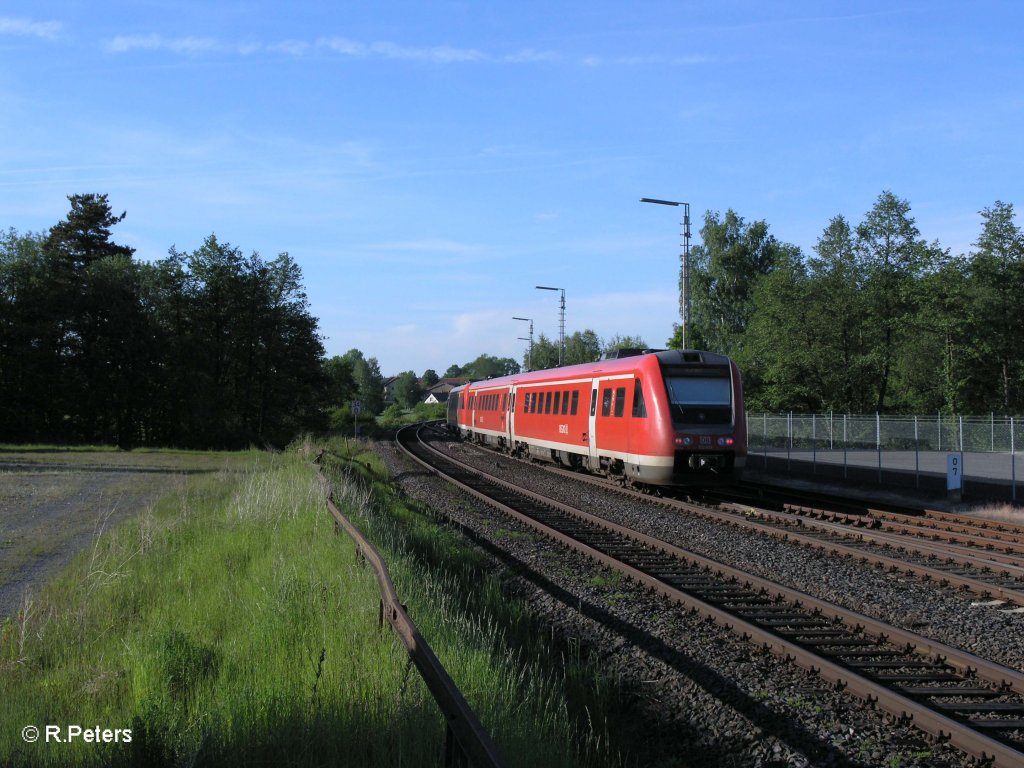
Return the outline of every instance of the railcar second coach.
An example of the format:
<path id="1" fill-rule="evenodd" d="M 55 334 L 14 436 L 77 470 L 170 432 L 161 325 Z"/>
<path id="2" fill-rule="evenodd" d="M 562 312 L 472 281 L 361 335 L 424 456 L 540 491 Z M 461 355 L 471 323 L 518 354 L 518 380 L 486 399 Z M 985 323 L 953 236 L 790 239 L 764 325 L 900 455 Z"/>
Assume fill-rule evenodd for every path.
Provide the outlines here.
<path id="1" fill-rule="evenodd" d="M 744 468 L 746 456 L 746 435 L 741 374 L 729 357 L 711 352 L 675 350 L 640 353 L 594 363 L 526 373 L 467 384 L 449 395 L 448 424 L 466 438 L 519 455 L 608 475 L 641 485 L 701 484 L 731 480 Z"/>

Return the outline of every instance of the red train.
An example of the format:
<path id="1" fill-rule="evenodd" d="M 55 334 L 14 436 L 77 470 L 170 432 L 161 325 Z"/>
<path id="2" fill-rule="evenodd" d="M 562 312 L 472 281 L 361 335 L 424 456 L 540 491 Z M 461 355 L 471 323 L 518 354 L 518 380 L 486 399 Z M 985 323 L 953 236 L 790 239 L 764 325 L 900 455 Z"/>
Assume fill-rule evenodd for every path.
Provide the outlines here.
<path id="1" fill-rule="evenodd" d="M 704 351 L 635 351 L 599 362 L 520 374 L 471 383 L 453 390 L 448 399 L 447 426 L 468 439 L 519 455 L 612 476 L 639 485 L 667 485 L 706 484 L 734 479 L 744 468 L 747 452 L 746 428 L 741 376 L 738 367 L 726 356 Z"/>

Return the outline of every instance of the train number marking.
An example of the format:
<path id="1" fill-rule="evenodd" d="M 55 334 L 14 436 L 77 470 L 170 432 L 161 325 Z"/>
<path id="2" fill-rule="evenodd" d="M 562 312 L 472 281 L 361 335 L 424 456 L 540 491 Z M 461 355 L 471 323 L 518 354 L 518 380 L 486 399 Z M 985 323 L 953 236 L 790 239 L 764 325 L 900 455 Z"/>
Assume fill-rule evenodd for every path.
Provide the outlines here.
<path id="1" fill-rule="evenodd" d="M 562 434 L 569 434 L 569 425 L 567 424 L 560 424 L 559 427 L 559 433 Z"/>

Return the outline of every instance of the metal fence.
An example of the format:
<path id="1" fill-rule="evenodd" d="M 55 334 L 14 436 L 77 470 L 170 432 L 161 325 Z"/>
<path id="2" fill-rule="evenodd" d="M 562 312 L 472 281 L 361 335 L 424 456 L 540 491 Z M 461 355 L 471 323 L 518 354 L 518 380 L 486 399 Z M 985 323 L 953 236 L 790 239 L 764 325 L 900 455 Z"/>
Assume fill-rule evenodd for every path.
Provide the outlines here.
<path id="1" fill-rule="evenodd" d="M 880 482 L 884 471 L 913 473 L 915 486 L 921 487 L 921 473 L 946 475 L 945 454 L 959 454 L 965 480 L 1007 485 L 1012 499 L 1017 500 L 1017 478 L 1024 472 L 1024 418 L 1017 416 L 951 416 L 943 414 L 921 415 L 854 415 L 848 414 L 748 413 L 746 417 L 750 456 L 761 454 L 765 467 L 774 459 L 776 469 L 780 458 L 811 463 L 811 473 L 818 473 L 818 464 L 842 466 L 844 478 L 850 467 L 876 467 Z"/>
<path id="2" fill-rule="evenodd" d="M 814 448 L 872 450 L 913 450 L 946 452 L 954 451 L 1014 453 L 1024 447 L 1024 420 L 1020 417 L 991 415 L 986 417 L 933 415 L 919 416 L 824 414 L 746 414 L 750 449 L 789 447 L 810 450 Z"/>

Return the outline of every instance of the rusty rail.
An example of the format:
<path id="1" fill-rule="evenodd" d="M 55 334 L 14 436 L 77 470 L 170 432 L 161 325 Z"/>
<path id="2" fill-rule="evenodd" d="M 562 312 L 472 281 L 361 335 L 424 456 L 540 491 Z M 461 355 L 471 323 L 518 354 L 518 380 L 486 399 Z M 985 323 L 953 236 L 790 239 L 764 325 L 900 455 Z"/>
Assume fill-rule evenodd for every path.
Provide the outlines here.
<path id="1" fill-rule="evenodd" d="M 780 657 L 789 659 L 841 688 L 899 718 L 909 719 L 918 728 L 1000 768 L 1020 765 L 1021 753 L 1012 746 L 994 739 L 928 706 L 879 683 L 759 625 L 672 586 L 666 582 L 547 525 L 460 482 L 444 471 L 410 452 L 413 459 L 487 503 L 594 561 L 619 570 L 629 579 L 670 600 L 713 619 L 717 623 Z M 1024 692 L 1024 674 L 821 600 L 677 548 L 661 541 L 543 497 L 488 475 L 488 482 L 613 533 L 619 534 L 644 546 L 647 552 L 668 554 L 767 596 L 780 598 L 824 616 L 834 618 L 891 643 L 913 649 L 918 655 L 938 661 L 970 678 L 986 681 L 994 690 Z M 445 455 L 444 460 L 475 474 L 485 474 Z M 434 448 L 427 446 L 428 451 L 439 454 Z"/>
<path id="2" fill-rule="evenodd" d="M 415 665 L 446 720 L 445 765 L 463 765 L 467 762 L 477 768 L 505 768 L 505 763 L 493 741 L 408 614 L 404 605 L 400 602 L 388 569 L 381 555 L 374 547 L 335 505 L 330 485 L 320 466 L 322 451 L 315 461 L 319 479 L 326 493 L 326 504 L 337 525 L 344 529 L 355 543 L 359 554 L 373 569 L 381 594 L 381 620 L 387 620 L 407 650 L 411 662 Z"/>

